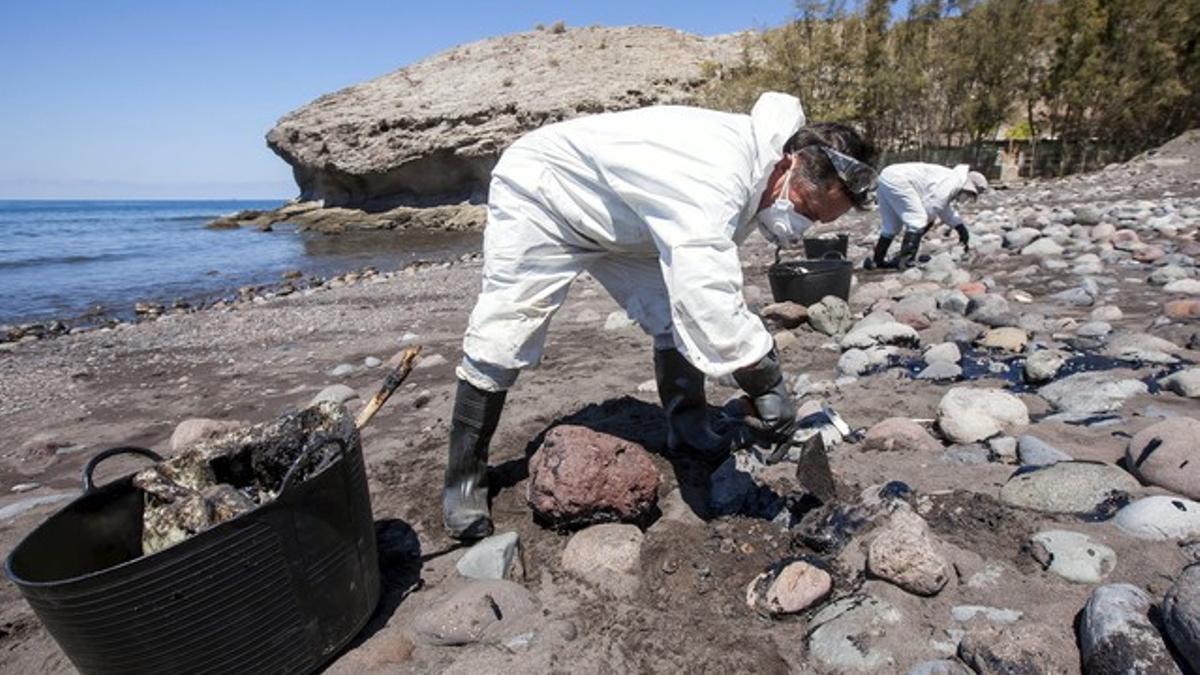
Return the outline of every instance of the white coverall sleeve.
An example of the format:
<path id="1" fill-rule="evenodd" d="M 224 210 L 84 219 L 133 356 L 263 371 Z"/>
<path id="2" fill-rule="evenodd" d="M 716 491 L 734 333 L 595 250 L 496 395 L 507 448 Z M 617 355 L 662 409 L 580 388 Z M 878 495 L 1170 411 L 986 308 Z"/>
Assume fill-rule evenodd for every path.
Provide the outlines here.
<path id="1" fill-rule="evenodd" d="M 962 224 L 963 220 L 954 207 L 952 203 L 948 203 L 945 207 L 941 209 L 938 215 L 943 224 L 950 227 L 956 227 Z"/>
<path id="2" fill-rule="evenodd" d="M 742 270 L 736 245 L 732 238 L 740 208 L 736 201 L 721 199 L 729 196 L 728 185 L 724 191 L 702 177 L 694 176 L 688 189 L 671 189 L 664 185 L 658 193 L 641 192 L 625 195 L 628 203 L 646 223 L 658 250 L 661 269 L 670 299 L 672 330 L 676 345 L 693 365 L 709 376 L 720 377 L 757 362 L 773 348 L 773 339 L 760 319 L 748 309 L 744 301 Z M 709 204 L 689 197 L 695 193 L 716 198 Z"/>

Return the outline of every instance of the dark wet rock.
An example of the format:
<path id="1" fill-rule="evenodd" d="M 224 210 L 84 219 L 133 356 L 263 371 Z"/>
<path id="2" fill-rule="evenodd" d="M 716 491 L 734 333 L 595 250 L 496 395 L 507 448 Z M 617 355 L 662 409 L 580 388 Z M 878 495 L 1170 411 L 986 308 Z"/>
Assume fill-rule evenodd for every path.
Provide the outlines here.
<path id="1" fill-rule="evenodd" d="M 519 584 L 505 580 L 468 581 L 438 598 L 427 608 L 415 615 L 411 623 L 411 630 L 418 642 L 431 645 L 463 645 L 477 643 L 494 644 L 534 629 L 540 625 L 540 606 L 535 596 Z"/>
<path id="2" fill-rule="evenodd" d="M 1177 652 L 1194 672 L 1200 672 L 1200 566 L 1192 565 L 1183 570 L 1166 594 L 1162 606 L 1162 621 L 1165 633 L 1170 639 Z"/>
<path id="3" fill-rule="evenodd" d="M 1032 465 L 1037 466 L 1053 464 L 1058 462 L 1069 461 L 1073 459 L 1070 455 L 1048 444 L 1034 436 L 1026 434 L 1018 437 L 1018 454 L 1021 465 Z"/>
<path id="4" fill-rule="evenodd" d="M 798 613 L 823 601 L 832 592 L 833 580 L 828 572 L 805 560 L 791 560 L 778 563 L 757 576 L 749 584 L 746 591 L 746 602 L 750 608 L 765 615 L 774 616 Z"/>
<path id="5" fill-rule="evenodd" d="M 921 425 L 908 418 L 892 417 L 877 423 L 868 430 L 862 442 L 863 449 L 868 451 L 937 452 L 942 449 L 941 444 Z"/>
<path id="6" fill-rule="evenodd" d="M 541 445 L 529 460 L 528 502 L 537 519 L 557 527 L 571 527 L 609 521 L 642 522 L 650 516 L 656 505 L 658 488 L 661 478 L 646 450 L 636 443 L 578 425 L 560 425 L 547 432 Z"/>
<path id="7" fill-rule="evenodd" d="M 1135 493 L 1141 488 L 1135 478 L 1118 467 L 1101 463 L 1069 461 L 1054 464 L 1031 471 L 1019 472 L 1010 477 L 1000 491 L 1000 500 L 1009 505 L 1041 512 L 1084 514 L 1091 512 L 1111 497 L 1115 493 Z"/>
<path id="8" fill-rule="evenodd" d="M 1188 417 L 1178 416 L 1155 423 L 1139 432 L 1130 440 L 1126 453 L 1126 466 L 1143 482 L 1159 486 L 1193 499 L 1200 499 L 1200 447 L 1196 444 L 1200 436 L 1200 421 Z"/>
<path id="9" fill-rule="evenodd" d="M 1101 586 L 1094 590 L 1082 612 L 1079 624 L 1079 642 L 1084 673 L 1133 673 L 1160 674 L 1180 673 L 1163 640 L 1149 620 L 1152 601 L 1146 592 L 1130 584 L 1112 584 Z"/>

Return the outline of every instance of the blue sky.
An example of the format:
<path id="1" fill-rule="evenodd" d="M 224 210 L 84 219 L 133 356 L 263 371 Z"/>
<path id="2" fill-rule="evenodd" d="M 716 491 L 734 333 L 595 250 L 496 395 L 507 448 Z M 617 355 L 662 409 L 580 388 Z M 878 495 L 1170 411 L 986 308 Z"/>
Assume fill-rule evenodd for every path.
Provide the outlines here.
<path id="1" fill-rule="evenodd" d="M 793 14 L 790 0 L 693 0 L 689 2 L 630 0 L 401 2 L 211 1 L 163 0 L 149 1 L 2 0 L 0 10 L 0 198 L 283 198 L 295 196 L 289 168 L 266 148 L 263 137 L 278 117 L 320 95 L 385 73 L 454 45 L 564 20 L 569 25 L 663 25 L 707 35 L 778 24 Z"/>

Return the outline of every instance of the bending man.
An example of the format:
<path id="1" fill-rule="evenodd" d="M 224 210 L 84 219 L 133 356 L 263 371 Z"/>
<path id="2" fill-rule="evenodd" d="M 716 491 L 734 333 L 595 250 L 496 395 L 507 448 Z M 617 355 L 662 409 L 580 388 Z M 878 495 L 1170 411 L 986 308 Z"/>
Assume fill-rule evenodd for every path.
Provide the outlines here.
<path id="1" fill-rule="evenodd" d="M 951 169 L 940 165 L 914 162 L 889 165 L 879 172 L 877 199 L 882 222 L 879 238 L 875 246 L 873 257 L 863 263 L 867 269 L 888 267 L 907 268 L 916 263 L 922 237 L 939 218 L 945 225 L 954 228 L 965 251 L 969 244 L 969 231 L 952 204 L 965 196 L 974 197 L 988 188 L 986 178 L 978 172 L 970 171 L 968 165 L 962 164 Z M 902 229 L 904 233 L 899 256 L 891 261 L 886 261 L 886 254 L 894 238 Z"/>
<path id="2" fill-rule="evenodd" d="M 565 299 L 570 283 L 587 270 L 653 339 L 658 392 L 668 418 L 668 447 L 716 458 L 730 445 L 708 425 L 703 377 L 730 374 L 755 401 L 759 415 L 778 436 L 790 435 L 796 408 L 787 391 L 769 332 L 744 303 L 737 246 L 758 226 L 773 243 L 793 245 L 814 221 L 829 222 L 867 201 L 874 182 L 870 148 L 852 129 L 835 123 L 806 126 L 800 102 L 793 97 L 770 92 L 759 99 L 749 116 L 676 106 L 663 106 L 585 117 L 546 126 L 525 135 L 505 151 L 492 173 L 484 245 L 483 285 L 464 337 L 443 496 L 444 520 L 448 535 L 467 540 L 488 535 L 492 530 L 486 481 L 488 447 L 508 391 L 522 368 L 540 361 L 550 318 Z"/>

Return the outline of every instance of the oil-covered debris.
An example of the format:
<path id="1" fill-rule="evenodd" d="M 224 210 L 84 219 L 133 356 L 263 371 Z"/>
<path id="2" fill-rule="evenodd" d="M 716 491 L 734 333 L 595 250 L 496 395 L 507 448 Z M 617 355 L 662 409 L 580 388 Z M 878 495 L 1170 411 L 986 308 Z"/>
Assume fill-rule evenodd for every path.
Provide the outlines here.
<path id="1" fill-rule="evenodd" d="M 177 456 L 137 473 L 132 482 L 145 494 L 143 553 L 149 555 L 174 545 L 196 534 L 274 500 L 280 492 L 321 472 L 345 450 L 353 450 L 360 441 L 352 418 L 340 405 L 325 402 L 298 412 L 286 414 L 271 422 L 244 428 L 193 446 Z"/>

